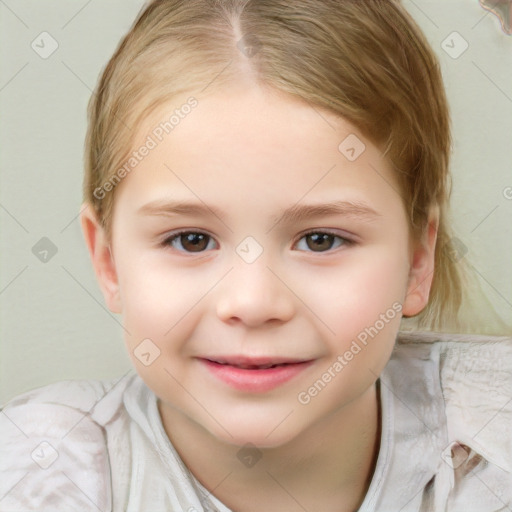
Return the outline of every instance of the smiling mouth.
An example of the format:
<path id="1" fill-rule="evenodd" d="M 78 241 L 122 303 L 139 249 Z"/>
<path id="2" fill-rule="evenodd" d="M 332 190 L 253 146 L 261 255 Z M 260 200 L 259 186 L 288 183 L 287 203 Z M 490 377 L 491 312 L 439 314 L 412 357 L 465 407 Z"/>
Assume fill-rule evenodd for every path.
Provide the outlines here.
<path id="1" fill-rule="evenodd" d="M 253 358 L 245 356 L 217 356 L 198 358 L 207 370 L 215 377 L 232 388 L 244 393 L 266 393 L 293 379 L 305 371 L 314 363 L 313 359 L 305 360 L 289 359 L 270 357 Z"/>
<path id="2" fill-rule="evenodd" d="M 203 360 L 222 366 L 227 366 L 247 370 L 263 370 L 301 364 L 311 362 L 310 360 L 268 356 L 253 357 L 240 355 L 230 355 L 226 356 L 215 356 L 202 358 Z"/>
<path id="3" fill-rule="evenodd" d="M 255 364 L 237 363 L 223 362 L 207 359 L 209 362 L 223 366 L 229 366 L 242 369 L 253 370 L 261 370 L 280 367 L 288 366 L 292 364 L 299 364 L 303 362 L 278 363 L 272 364 L 274 363 L 264 364 Z"/>

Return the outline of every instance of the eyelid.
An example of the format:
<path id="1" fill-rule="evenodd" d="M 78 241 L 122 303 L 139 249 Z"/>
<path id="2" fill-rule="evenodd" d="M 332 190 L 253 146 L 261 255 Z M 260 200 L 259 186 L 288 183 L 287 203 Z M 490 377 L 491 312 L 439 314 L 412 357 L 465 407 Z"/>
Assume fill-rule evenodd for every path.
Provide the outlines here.
<path id="1" fill-rule="evenodd" d="M 193 228 L 180 228 L 168 231 L 159 236 L 164 242 L 170 238 L 174 238 L 180 235 L 190 233 L 203 234 L 208 236 L 212 238 L 216 238 L 212 234 L 207 231 L 203 229 Z"/>
<path id="2" fill-rule="evenodd" d="M 310 229 L 303 232 L 297 236 L 296 240 L 293 245 L 294 245 L 304 237 L 308 235 L 313 234 L 319 233 L 326 234 L 343 239 L 346 243 L 346 245 L 353 244 L 357 243 L 356 237 L 344 232 L 340 233 L 339 231 L 327 228 L 319 228 L 315 229 Z M 327 252 L 332 252 L 330 251 L 324 251 Z"/>
<path id="3" fill-rule="evenodd" d="M 171 248 L 171 241 L 177 238 L 181 235 L 191 233 L 197 234 L 201 234 L 205 235 L 215 242 L 217 246 L 219 245 L 217 241 L 213 235 L 206 231 L 195 228 L 191 228 L 185 229 L 181 228 L 176 230 L 165 233 L 159 243 L 160 246 L 166 248 Z M 209 251 L 200 251 L 196 253 L 192 252 L 184 251 L 175 251 L 182 254 L 192 254 L 190 255 L 199 254 L 203 254 Z"/>

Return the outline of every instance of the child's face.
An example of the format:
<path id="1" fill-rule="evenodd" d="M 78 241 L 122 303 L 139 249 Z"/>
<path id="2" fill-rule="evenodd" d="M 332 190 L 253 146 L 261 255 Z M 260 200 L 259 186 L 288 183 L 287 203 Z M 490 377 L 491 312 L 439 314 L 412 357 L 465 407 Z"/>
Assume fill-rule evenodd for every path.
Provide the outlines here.
<path id="1" fill-rule="evenodd" d="M 278 446 L 288 441 L 362 394 L 372 386 L 390 357 L 402 313 L 415 314 L 424 306 L 431 278 L 427 252 L 414 252 L 408 238 L 407 220 L 394 175 L 376 147 L 347 122 L 286 97 L 269 96 L 257 88 L 239 88 L 204 98 L 137 166 L 116 188 L 110 264 L 106 255 L 93 257 L 109 307 L 123 315 L 128 350 L 138 373 L 163 402 L 162 414 L 183 414 L 227 443 Z M 284 210 L 346 202 L 363 203 L 377 213 L 358 216 L 329 212 L 281 217 Z M 367 148 L 352 162 L 337 148 L 350 134 L 357 134 Z M 139 148 L 153 128 L 185 101 L 161 109 L 141 131 Z M 297 362 L 277 369 L 239 369 L 234 358 L 248 358 L 248 363 Z M 170 203 L 192 203 L 191 211 L 172 212 Z M 197 236 L 170 238 L 177 231 L 200 232 Z"/>

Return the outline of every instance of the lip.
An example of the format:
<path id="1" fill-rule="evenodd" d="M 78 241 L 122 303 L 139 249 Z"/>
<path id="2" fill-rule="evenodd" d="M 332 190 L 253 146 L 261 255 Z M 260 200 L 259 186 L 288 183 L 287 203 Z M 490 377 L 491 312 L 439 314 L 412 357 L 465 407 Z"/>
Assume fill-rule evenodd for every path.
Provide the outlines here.
<path id="1" fill-rule="evenodd" d="M 217 378 L 237 390 L 252 393 L 263 393 L 276 388 L 294 378 L 313 364 L 314 360 L 302 360 L 287 358 L 232 356 L 218 356 L 205 358 L 198 358 L 200 362 Z M 279 366 L 268 367 L 271 365 Z"/>
<path id="2" fill-rule="evenodd" d="M 241 355 L 228 355 L 226 356 L 211 356 L 201 358 L 206 359 L 217 363 L 226 364 L 233 366 L 263 366 L 283 364 L 301 363 L 307 361 L 303 359 L 281 357 L 263 356 L 254 357 Z"/>

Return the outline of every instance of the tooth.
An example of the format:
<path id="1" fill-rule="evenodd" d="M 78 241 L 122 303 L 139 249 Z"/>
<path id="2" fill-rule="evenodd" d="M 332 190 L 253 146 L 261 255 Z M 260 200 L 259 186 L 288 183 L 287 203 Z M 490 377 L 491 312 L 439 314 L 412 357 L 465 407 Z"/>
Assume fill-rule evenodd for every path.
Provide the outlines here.
<path id="1" fill-rule="evenodd" d="M 239 368 L 244 369 L 267 369 L 273 366 L 274 365 L 268 364 L 270 365 L 238 365 Z"/>
<path id="2" fill-rule="evenodd" d="M 241 364 L 235 365 L 228 363 L 219 363 L 222 364 L 227 365 L 234 366 L 241 369 L 249 369 L 253 370 L 260 369 L 258 370 L 279 367 L 286 365 L 287 363 L 272 364 L 260 365 L 253 365 Z"/>

